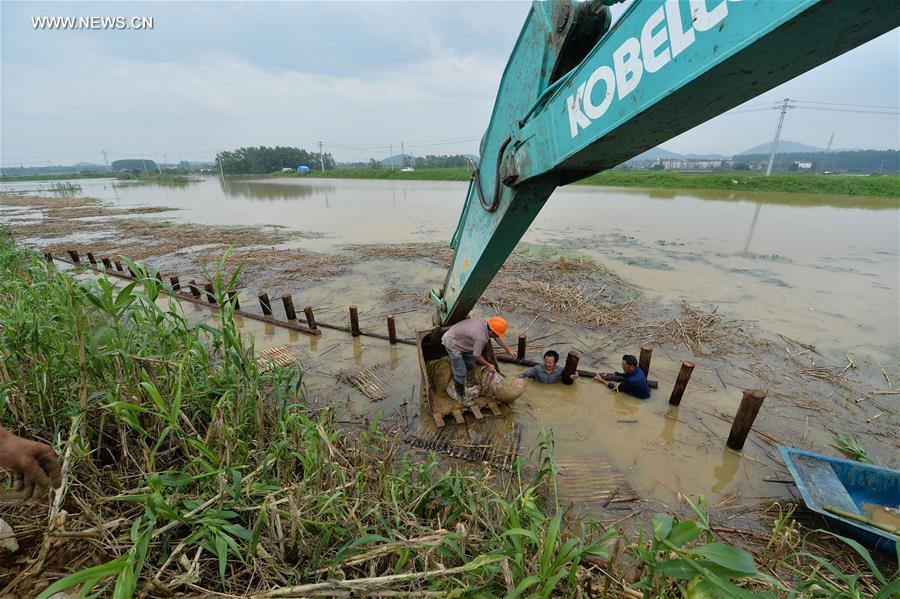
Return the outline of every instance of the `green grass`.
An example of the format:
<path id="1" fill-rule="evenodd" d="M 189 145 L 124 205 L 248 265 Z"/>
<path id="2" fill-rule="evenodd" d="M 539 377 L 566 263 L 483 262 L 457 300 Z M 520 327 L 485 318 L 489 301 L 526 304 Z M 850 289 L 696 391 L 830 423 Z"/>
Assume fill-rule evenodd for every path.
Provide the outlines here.
<path id="1" fill-rule="evenodd" d="M 108 178 L 113 177 L 112 173 L 85 172 L 85 173 L 49 174 L 21 175 L 11 176 L 0 176 L 0 181 L 5 183 L 35 181 L 69 180 L 74 179 Z"/>
<path id="2" fill-rule="evenodd" d="M 36 582 L 55 581 L 38 595 L 41 599 L 78 584 L 82 595 L 125 597 L 176 594 L 246 596 L 349 596 L 342 591 L 414 591 L 418 597 L 576 597 L 580 563 L 600 559 L 607 573 L 594 578 L 596 590 L 609 583 L 649 597 L 701 596 L 746 597 L 747 589 L 785 592 L 785 585 L 759 571 L 752 554 L 715 541 L 703 500 L 691 504 L 693 520 L 657 514 L 650 533 L 630 540 L 623 532 L 569 519 L 556 502 L 552 435 L 543 435 L 531 475 L 517 466 L 509 477 L 440 463 L 434 454 L 414 459 L 397 438 L 372 425 L 340 429 L 329 410 L 307 405 L 299 366 L 262 369 L 255 362 L 252 340 L 240 336 L 228 297 L 241 271 L 223 277 L 224 258 L 209 275 L 221 310 L 218 322 L 189 323 L 176 304 L 165 301 L 153 273 L 129 261 L 142 282 L 116 286 L 105 278 L 80 280 L 54 269 L 35 253 L 17 248 L 0 232 L 0 423 L 19 434 L 53 442 L 63 462 L 64 488 L 47 503 L 33 502 L 4 512 L 22 547 L 15 562 L 0 562 L 0 575 L 10 592 L 31 596 Z M 893 589 L 877 569 L 851 576 L 811 553 L 784 558 L 802 588 L 851 589 L 860 598 L 880 585 L 886 598 Z"/>
<path id="3" fill-rule="evenodd" d="M 418 169 L 412 172 L 402 172 L 398 169 L 381 168 L 377 169 L 367 168 L 339 168 L 325 171 L 313 171 L 304 175 L 295 175 L 289 174 L 285 176 L 293 176 L 319 178 L 365 179 L 390 180 L 422 180 L 445 181 L 468 181 L 470 177 L 470 170 L 463 168 L 429 169 Z"/>
<path id="4" fill-rule="evenodd" d="M 827 176 L 808 174 L 777 174 L 767 177 L 758 174 L 718 173 L 693 174 L 664 172 L 627 172 L 607 171 L 584 179 L 578 184 L 629 187 L 639 187 L 659 189 L 719 189 L 723 190 L 861 196 L 874 196 L 900 198 L 900 176 Z"/>

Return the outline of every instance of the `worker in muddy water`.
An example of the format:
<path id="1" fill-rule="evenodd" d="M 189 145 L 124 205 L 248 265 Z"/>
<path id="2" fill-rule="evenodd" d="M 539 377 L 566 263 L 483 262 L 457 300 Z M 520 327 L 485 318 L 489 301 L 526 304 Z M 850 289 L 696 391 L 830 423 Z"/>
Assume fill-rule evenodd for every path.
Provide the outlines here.
<path id="1" fill-rule="evenodd" d="M 531 367 L 521 372 L 516 376 L 519 378 L 528 378 L 544 384 L 554 384 L 560 381 L 563 373 L 563 368 L 558 365 L 559 359 L 559 354 L 553 350 L 548 350 L 543 357 L 543 364 L 539 364 Z M 573 381 L 578 378 L 577 371 L 570 376 Z"/>
<path id="2" fill-rule="evenodd" d="M 638 366 L 638 359 L 633 355 L 628 354 L 623 356 L 622 361 L 623 372 L 605 373 L 598 373 L 593 379 L 606 385 L 610 388 L 640 399 L 646 399 L 650 397 L 650 387 L 644 372 Z"/>
<path id="3" fill-rule="evenodd" d="M 448 396 L 466 406 L 471 405 L 481 392 L 477 383 L 476 370 L 477 365 L 483 366 L 486 371 L 492 372 L 496 370 L 493 364 L 484 359 L 482 353 L 485 346 L 492 339 L 496 340 L 503 349 L 511 356 L 516 356 L 502 339 L 506 335 L 507 321 L 498 315 L 487 319 L 466 319 L 450 327 L 443 335 L 442 342 L 448 353 L 452 371 L 452 379 L 446 390 Z"/>
<path id="4" fill-rule="evenodd" d="M 61 484 L 61 470 L 54 449 L 46 444 L 28 440 L 17 436 L 0 427 L 0 467 L 12 470 L 14 491 L 21 492 L 21 499 L 28 499 L 34 496 L 41 496 L 48 487 L 59 488 Z"/>

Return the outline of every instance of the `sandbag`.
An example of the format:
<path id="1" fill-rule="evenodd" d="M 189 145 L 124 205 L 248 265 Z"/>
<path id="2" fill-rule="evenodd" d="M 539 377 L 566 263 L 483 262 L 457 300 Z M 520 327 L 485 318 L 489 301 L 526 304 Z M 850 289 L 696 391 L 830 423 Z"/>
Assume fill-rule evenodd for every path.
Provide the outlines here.
<path id="1" fill-rule="evenodd" d="M 482 386 L 482 393 L 499 401 L 506 403 L 512 403 L 524 393 L 529 379 L 513 377 L 504 377 L 497 372 L 490 372 L 485 374 Z"/>

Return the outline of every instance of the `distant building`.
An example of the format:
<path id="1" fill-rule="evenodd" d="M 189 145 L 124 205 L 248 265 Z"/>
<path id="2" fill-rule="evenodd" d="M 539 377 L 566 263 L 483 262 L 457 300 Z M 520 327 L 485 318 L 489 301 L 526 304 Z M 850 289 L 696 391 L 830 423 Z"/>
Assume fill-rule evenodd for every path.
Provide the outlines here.
<path id="1" fill-rule="evenodd" d="M 798 171 L 799 170 L 808 170 L 812 169 L 812 162 L 802 161 L 797 161 L 793 163 L 797 166 Z"/>
<path id="2" fill-rule="evenodd" d="M 724 161 L 720 159 L 657 159 L 652 165 L 658 169 L 661 164 L 663 170 L 710 170 L 720 168 Z"/>

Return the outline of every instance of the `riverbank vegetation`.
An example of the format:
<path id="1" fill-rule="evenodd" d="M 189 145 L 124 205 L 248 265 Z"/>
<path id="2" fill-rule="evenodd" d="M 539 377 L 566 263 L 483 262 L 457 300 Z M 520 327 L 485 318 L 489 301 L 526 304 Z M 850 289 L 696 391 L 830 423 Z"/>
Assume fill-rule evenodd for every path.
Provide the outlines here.
<path id="1" fill-rule="evenodd" d="M 636 538 L 615 527 L 570 519 L 556 497 L 552 434 L 545 434 L 529 469 L 515 467 L 511 474 L 458 466 L 407 450 L 398 437 L 380 431 L 377 424 L 336 423 L 329 408 L 307 404 L 301 368 L 257 363 L 252 340 L 240 336 L 228 296 L 240 273 L 222 274 L 226 256 L 207 273 L 222 309 L 219 320 L 193 324 L 164 298 L 154 274 L 127 260 L 142 282 L 117 287 L 106 279 L 80 279 L 56 270 L 35 253 L 17 248 L 0 233 L 0 422 L 15 432 L 55 444 L 63 464 L 63 489 L 46 500 L 17 504 L 2 496 L 0 511 L 18 539 L 19 553 L 0 561 L 0 591 L 44 598 L 66 588 L 118 597 L 171 595 L 244 597 L 373 596 L 462 597 L 692 596 L 747 597 L 751 591 L 770 595 L 807 592 L 808 596 L 887 597 L 899 590 L 860 547 L 856 562 L 837 566 L 820 555 L 818 545 L 805 542 L 787 512 L 774 521 L 770 551 L 762 559 L 716 540 L 704 501 L 687 501 L 689 519 L 659 513 Z"/>
<path id="2" fill-rule="evenodd" d="M 581 180 L 575 184 L 656 189 L 712 189 L 745 192 L 769 192 L 900 198 L 900 176 L 830 176 L 803 174 L 778 174 L 768 177 L 756 174 L 722 173 L 700 173 L 696 174 L 667 172 L 606 171 Z M 470 179 L 470 169 L 431 169 L 403 172 L 399 170 L 359 168 L 350 169 L 338 168 L 324 172 L 312 172 L 302 176 L 321 178 L 464 181 Z"/>

